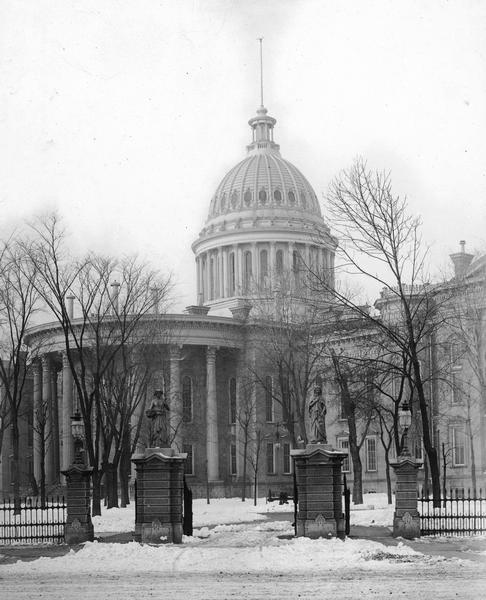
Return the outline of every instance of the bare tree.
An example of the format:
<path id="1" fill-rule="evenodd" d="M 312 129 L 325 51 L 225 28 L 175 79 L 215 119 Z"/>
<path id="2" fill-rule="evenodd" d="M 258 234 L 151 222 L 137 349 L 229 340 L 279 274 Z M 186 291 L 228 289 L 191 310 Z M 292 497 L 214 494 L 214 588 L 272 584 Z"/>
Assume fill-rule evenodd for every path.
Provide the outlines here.
<path id="1" fill-rule="evenodd" d="M 66 356 L 70 367 L 85 428 L 85 445 L 92 471 L 93 503 L 93 515 L 101 514 L 101 493 L 103 417 L 102 388 L 104 378 L 124 347 L 135 339 L 146 316 L 164 308 L 162 304 L 167 302 L 170 289 L 170 280 L 137 259 L 129 257 L 121 260 L 90 254 L 80 259 L 71 258 L 66 243 L 66 234 L 55 215 L 51 215 L 31 225 L 35 236 L 28 248 L 31 265 L 39 275 L 35 286 L 43 300 L 58 321 L 63 334 Z M 70 297 L 74 299 L 78 314 L 73 315 L 70 305 Z"/>
<path id="2" fill-rule="evenodd" d="M 345 273 L 361 276 L 383 286 L 382 298 L 378 305 L 381 310 L 381 315 L 364 309 L 331 284 L 332 280 L 316 273 L 322 290 L 333 296 L 335 300 L 370 322 L 399 349 L 406 353 L 411 366 L 411 372 L 422 423 L 424 445 L 429 461 L 435 505 L 440 505 L 440 479 L 437 450 L 431 429 L 431 419 L 421 371 L 421 354 L 432 332 L 441 325 L 437 322 L 437 298 L 426 280 L 425 265 L 427 253 L 420 236 L 420 218 L 409 215 L 406 200 L 393 193 L 389 174 L 370 171 L 362 160 L 357 160 L 354 165 L 333 181 L 328 196 L 328 206 L 333 227 L 340 241 L 341 268 Z"/>
<path id="3" fill-rule="evenodd" d="M 24 392 L 29 363 L 35 349 L 26 347 L 25 338 L 26 333 L 38 308 L 38 295 L 36 289 L 37 274 L 27 262 L 20 238 L 12 238 L 2 244 L 0 251 L 0 379 L 3 394 L 2 407 L 2 427 L 9 425 L 11 430 L 12 442 L 12 470 L 14 502 L 16 510 L 20 508 L 20 480 L 19 445 L 20 439 L 19 422 L 25 410 Z"/>

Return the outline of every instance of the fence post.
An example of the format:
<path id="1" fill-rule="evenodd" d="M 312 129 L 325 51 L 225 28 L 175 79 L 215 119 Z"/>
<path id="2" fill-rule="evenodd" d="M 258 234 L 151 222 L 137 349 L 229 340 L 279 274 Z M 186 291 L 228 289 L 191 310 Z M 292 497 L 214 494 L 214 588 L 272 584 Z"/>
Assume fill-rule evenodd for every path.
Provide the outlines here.
<path id="1" fill-rule="evenodd" d="M 73 464 L 65 471 L 61 473 L 66 477 L 67 493 L 67 515 L 64 530 L 64 539 L 66 544 L 78 544 L 87 541 L 93 541 L 94 537 L 94 528 L 91 520 L 90 505 L 90 479 L 92 468 L 87 468 L 82 465 Z"/>
<path id="2" fill-rule="evenodd" d="M 406 539 L 411 539 L 420 537 L 420 517 L 417 508 L 417 470 L 422 463 L 409 456 L 400 456 L 398 461 L 390 464 L 395 469 L 396 479 L 395 508 L 393 526 L 393 537 L 402 537 Z"/>

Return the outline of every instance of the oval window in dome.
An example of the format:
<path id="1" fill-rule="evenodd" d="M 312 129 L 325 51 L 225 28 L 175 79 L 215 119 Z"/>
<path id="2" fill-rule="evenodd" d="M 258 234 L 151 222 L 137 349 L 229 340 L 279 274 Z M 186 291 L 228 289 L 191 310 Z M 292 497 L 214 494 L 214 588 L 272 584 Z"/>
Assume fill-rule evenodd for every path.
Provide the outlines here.
<path id="1" fill-rule="evenodd" d="M 237 205 L 238 199 L 238 194 L 236 190 L 233 190 L 232 194 L 231 195 L 231 205 L 233 209 L 235 209 Z"/>
<path id="2" fill-rule="evenodd" d="M 262 205 L 266 204 L 267 196 L 265 189 L 262 188 L 259 192 L 259 200 Z"/>
<path id="3" fill-rule="evenodd" d="M 276 189 L 274 192 L 274 198 L 277 205 L 280 205 L 282 201 L 282 195 L 279 189 Z"/>
<path id="4" fill-rule="evenodd" d="M 295 205 L 295 195 L 293 191 L 291 189 L 288 193 L 288 197 L 289 203 L 292 207 L 293 206 Z"/>
<path id="5" fill-rule="evenodd" d="M 250 206 L 252 199 L 252 194 L 250 189 L 248 187 L 244 195 L 244 201 L 246 206 Z"/>
<path id="6" fill-rule="evenodd" d="M 301 203 L 302 206 L 305 210 L 307 207 L 307 201 L 306 196 L 304 192 L 305 191 L 301 191 L 300 195 Z"/>

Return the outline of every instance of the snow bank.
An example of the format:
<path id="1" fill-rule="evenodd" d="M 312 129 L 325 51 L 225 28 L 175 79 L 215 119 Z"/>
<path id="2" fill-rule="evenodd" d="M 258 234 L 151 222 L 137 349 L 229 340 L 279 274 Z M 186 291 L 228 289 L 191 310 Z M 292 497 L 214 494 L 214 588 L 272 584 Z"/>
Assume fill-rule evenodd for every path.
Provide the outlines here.
<path id="1" fill-rule="evenodd" d="M 397 569 L 397 563 L 413 562 L 418 559 L 422 562 L 427 558 L 403 544 L 391 548 L 370 540 L 312 540 L 305 538 L 282 540 L 275 537 L 272 545 L 244 547 L 168 545 L 159 547 L 144 545 L 133 542 L 126 544 L 86 543 L 82 550 L 55 558 L 41 558 L 32 562 L 19 562 L 2 568 L 11 573 L 40 573 L 61 574 L 65 576 L 70 572 L 91 574 L 102 573 L 122 574 L 128 576 L 135 573 L 197 572 L 204 573 L 277 573 L 282 572 L 327 571 L 357 567 L 364 569 Z"/>

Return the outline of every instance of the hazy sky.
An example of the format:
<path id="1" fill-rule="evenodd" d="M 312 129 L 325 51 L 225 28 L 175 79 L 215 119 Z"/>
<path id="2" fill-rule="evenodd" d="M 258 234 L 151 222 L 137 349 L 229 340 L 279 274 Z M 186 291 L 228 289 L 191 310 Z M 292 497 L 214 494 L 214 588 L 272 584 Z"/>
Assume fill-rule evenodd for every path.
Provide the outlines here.
<path id="1" fill-rule="evenodd" d="M 243 157 L 251 135 L 247 122 L 259 105 L 258 37 L 264 36 L 265 105 L 277 120 L 275 135 L 283 156 L 302 170 L 322 200 L 330 180 L 360 154 L 374 167 L 391 170 L 396 191 L 408 195 L 411 211 L 423 215 L 424 237 L 432 246 L 433 262 L 439 269 L 464 238 L 470 249 L 486 249 L 486 1 L 378 0 L 139 1 L 127 0 L 2 0 L 0 7 L 0 138 L 1 142 L 0 207 L 4 222 L 55 207 L 65 218 L 78 248 L 104 250 L 112 253 L 137 252 L 174 273 L 179 284 L 178 308 L 195 302 L 195 272 L 191 245 L 203 225 L 212 195 L 224 174 Z"/>

